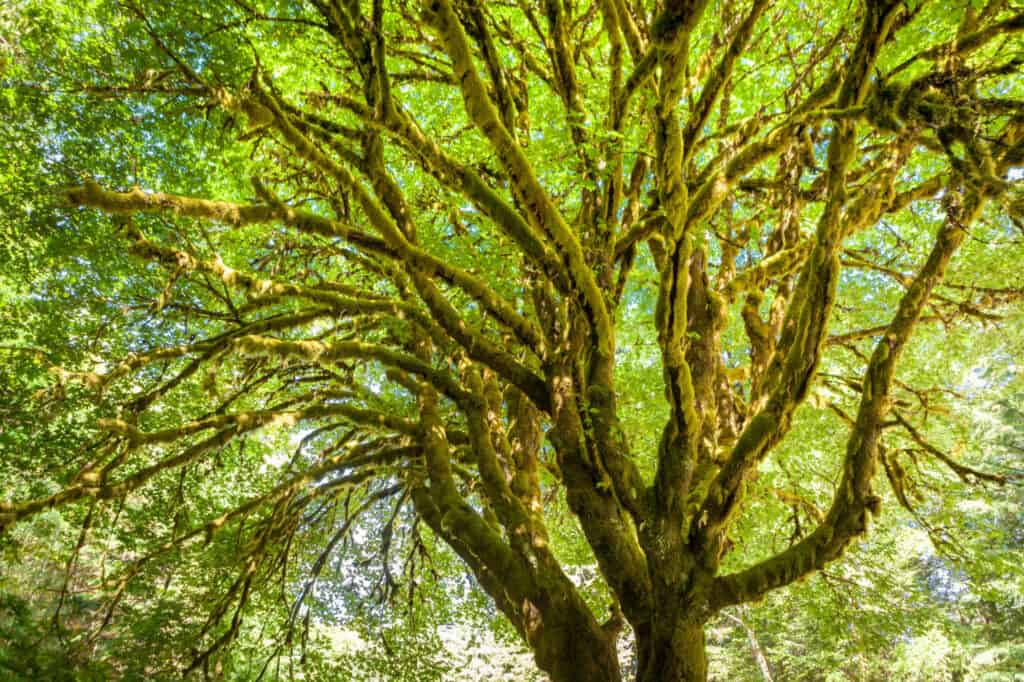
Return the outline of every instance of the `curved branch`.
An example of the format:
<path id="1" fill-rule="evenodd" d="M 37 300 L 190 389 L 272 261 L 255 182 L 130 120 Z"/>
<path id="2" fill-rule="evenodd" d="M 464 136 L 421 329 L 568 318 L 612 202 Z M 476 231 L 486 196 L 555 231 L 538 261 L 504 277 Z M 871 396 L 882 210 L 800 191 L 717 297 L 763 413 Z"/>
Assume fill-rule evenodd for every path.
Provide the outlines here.
<path id="1" fill-rule="evenodd" d="M 880 499 L 871 492 L 871 484 L 880 456 L 879 440 L 890 405 L 889 395 L 898 359 L 908 342 L 932 291 L 942 280 L 952 255 L 966 237 L 967 227 L 980 213 L 983 200 L 975 194 L 962 199 L 951 191 L 947 196 L 947 220 L 939 231 L 930 255 L 904 296 L 883 337 L 877 342 L 864 376 L 862 397 L 858 414 L 848 442 L 842 477 L 831 507 L 824 521 L 812 534 L 780 554 L 745 570 L 715 579 L 713 591 L 715 609 L 755 599 L 769 591 L 788 584 L 824 566 L 838 557 L 854 538 L 866 532 L 868 511 L 878 513 Z"/>

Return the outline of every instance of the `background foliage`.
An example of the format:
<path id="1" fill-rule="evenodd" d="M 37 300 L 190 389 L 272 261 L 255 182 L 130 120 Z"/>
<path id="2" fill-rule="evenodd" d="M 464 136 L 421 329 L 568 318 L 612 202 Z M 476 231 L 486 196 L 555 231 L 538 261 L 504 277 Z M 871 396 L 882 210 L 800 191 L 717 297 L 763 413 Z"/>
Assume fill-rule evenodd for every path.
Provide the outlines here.
<path id="1" fill-rule="evenodd" d="M 165 286 L 163 272 L 141 267 L 124 249 L 118 221 L 55 204 L 56 191 L 89 176 L 107 185 L 241 199 L 252 193 L 244 181 L 255 151 L 239 141 L 238 121 L 166 91 L 124 98 L 117 88 L 137 88 L 169 66 L 149 31 L 175 39 L 171 48 L 236 87 L 250 76 L 253 51 L 274 50 L 276 80 L 293 88 L 318 87 L 306 65 L 322 58 L 303 26 L 273 22 L 233 23 L 242 14 L 233 3 L 166 2 L 154 27 L 118 4 L 101 0 L 15 0 L 0 7 L 0 421 L 0 496 L 22 500 L 58 490 L 100 437 L 91 425 L 126 397 L 113 390 L 97 403 L 72 381 L 53 392 L 55 366 L 95 372 L 107 358 L 188 340 L 197 330 L 150 315 Z M 715 623 L 710 633 L 712 676 L 720 680 L 762 680 L 761 655 L 777 680 L 1024 680 L 1024 493 L 1019 485 L 967 486 L 948 470 L 907 459 L 922 495 L 912 515 L 886 491 L 883 518 L 841 564 L 758 605 L 733 608 Z M 292 433 L 270 430 L 163 484 L 114 505 L 64 508 L 40 514 L 0 539 L 0 679 L 170 679 L 188 664 L 209 607 L 225 584 L 234 538 L 215 536 L 205 552 L 175 552 L 147 565 L 112 612 L 106 607 L 106 579 L 160 538 L 270 487 L 299 442 Z M 400 546 L 382 557 L 379 530 L 392 522 L 410 531 L 413 518 L 392 519 L 390 504 L 371 505 L 367 526 L 328 567 L 310 608 L 297 616 L 313 625 L 304 634 L 281 642 L 300 583 L 255 597 L 238 640 L 208 671 L 234 681 L 257 678 L 431 680 L 528 679 L 520 644 L 448 549 L 425 532 L 395 534 L 398 542 L 422 541 L 421 568 L 405 576 Z M 928 422 L 929 440 L 972 467 L 1019 476 L 1024 445 L 1024 311 L 1011 305 L 996 319 L 972 319 L 954 332 L 935 324 L 922 329 L 900 372 L 906 382 L 930 387 L 944 408 Z M 750 557 L 778 552 L 830 498 L 837 471 L 833 453 L 846 429 L 835 407 L 852 412 L 857 396 L 838 381 L 799 410 L 793 432 L 757 480 L 738 537 Z M 624 359 L 618 370 L 624 426 L 643 452 L 653 452 L 665 413 L 656 345 L 647 340 L 657 273 L 643 255 L 619 315 Z M 949 279 L 984 286 L 1019 285 L 1024 246 L 1019 228 L 994 217 L 974 232 Z M 578 526 L 560 497 L 545 499 L 557 553 L 595 605 L 607 595 Z M 476 228 L 464 217 L 425 225 L 423 239 L 465 268 L 499 269 L 508 255 L 500 243 L 474 241 Z M 846 330 L 880 324 L 901 288 L 881 275 L 859 272 L 843 281 L 838 306 Z M 890 256 L 890 268 L 903 271 L 921 260 L 935 217 L 910 213 L 885 232 L 864 233 L 849 248 Z M 578 179 L 561 161 L 566 137 L 553 101 L 537 98 L 531 144 L 545 183 L 556 193 Z M 769 26 L 762 41 L 799 40 L 809 32 L 831 33 L 829 2 L 807 10 L 808 21 Z M 753 90 L 785 88 L 787 74 L 774 65 L 752 65 L 731 93 L 740 106 Z M 955 29 L 958 14 L 933 1 L 913 27 L 927 43 Z M 425 125 L 441 127 L 448 111 L 462 105 L 450 89 L 417 93 Z M 198 411 L 211 397 L 197 384 L 158 417 L 167 424 Z M 458 157 L 486 162 L 476 133 L 449 129 L 445 143 Z M 233 236 L 231 257 L 246 263 L 260 252 L 256 235 Z M 823 362 L 822 375 L 841 376 L 852 360 L 836 349 Z M 275 0 L 260 4 L 269 17 L 296 13 L 296 3 Z M 174 300 L 201 305 L 210 292 L 185 288 Z M 174 238 L 176 227 L 151 218 L 146 230 Z M 297 560 L 312 564 L 318 556 L 315 532 Z M 418 171 L 395 168 L 396 176 L 415 193 Z M 799 491 L 801 503 L 775 495 L 782 488 Z M 90 542 L 76 551 L 88 515 Z M 1008 96 L 1024 96 L 1019 78 Z M 194 491 L 185 504 L 175 487 Z M 588 78 L 608 78 L 598 64 Z M 391 571 L 397 590 L 382 581 Z"/>

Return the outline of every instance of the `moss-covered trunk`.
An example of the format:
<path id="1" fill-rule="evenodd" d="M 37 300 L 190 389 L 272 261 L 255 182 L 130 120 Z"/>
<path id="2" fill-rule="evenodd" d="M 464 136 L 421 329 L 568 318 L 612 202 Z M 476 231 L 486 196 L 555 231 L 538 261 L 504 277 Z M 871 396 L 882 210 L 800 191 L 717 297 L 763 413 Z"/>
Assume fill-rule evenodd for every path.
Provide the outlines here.
<path id="1" fill-rule="evenodd" d="M 703 623 L 677 622 L 673 627 L 658 631 L 637 632 L 638 669 L 635 682 L 706 682 L 707 672 L 705 639 Z"/>
<path id="2" fill-rule="evenodd" d="M 616 650 L 612 638 L 593 639 L 587 631 L 582 633 L 566 630 L 546 638 L 542 645 L 533 647 L 538 664 L 550 677 L 553 682 L 621 682 L 622 678 Z"/>
<path id="3" fill-rule="evenodd" d="M 599 655 L 592 658 L 565 655 L 557 669 L 548 672 L 552 682 L 622 682 L 622 677 L 617 663 L 612 659 L 613 665 L 607 665 L 608 661 Z"/>

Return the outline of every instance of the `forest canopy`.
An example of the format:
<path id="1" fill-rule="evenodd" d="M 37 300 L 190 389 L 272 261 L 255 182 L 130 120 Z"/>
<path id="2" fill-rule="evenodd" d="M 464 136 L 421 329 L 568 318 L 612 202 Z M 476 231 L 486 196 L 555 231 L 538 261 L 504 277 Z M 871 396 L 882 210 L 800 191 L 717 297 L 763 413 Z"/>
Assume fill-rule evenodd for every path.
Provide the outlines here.
<path id="1" fill-rule="evenodd" d="M 13 0 L 0 10 L 0 679 L 549 679 L 555 682 L 755 680 L 1004 680 L 1024 666 L 1024 275 L 1024 8 L 1011 0 Z"/>

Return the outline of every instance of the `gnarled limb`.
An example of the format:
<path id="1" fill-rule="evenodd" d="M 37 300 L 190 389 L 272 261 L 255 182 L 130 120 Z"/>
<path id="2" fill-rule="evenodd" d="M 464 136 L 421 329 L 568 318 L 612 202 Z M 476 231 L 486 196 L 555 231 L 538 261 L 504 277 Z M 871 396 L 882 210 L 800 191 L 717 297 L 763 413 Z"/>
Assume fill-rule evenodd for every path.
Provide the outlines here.
<path id="1" fill-rule="evenodd" d="M 880 500 L 870 489 L 879 458 L 879 442 L 885 418 L 890 409 L 890 391 L 898 359 L 910 338 L 930 294 L 942 280 L 951 257 L 966 237 L 968 227 L 981 211 L 982 199 L 977 193 L 962 194 L 954 188 L 946 197 L 947 220 L 937 234 L 932 251 L 903 298 L 883 337 L 877 343 L 865 373 L 860 407 L 847 446 L 842 475 L 836 494 L 825 520 L 808 536 L 779 555 L 740 572 L 715 578 L 712 604 L 716 608 L 751 600 L 821 568 L 839 556 L 848 544 L 867 529 L 867 513 L 877 513 Z"/>

